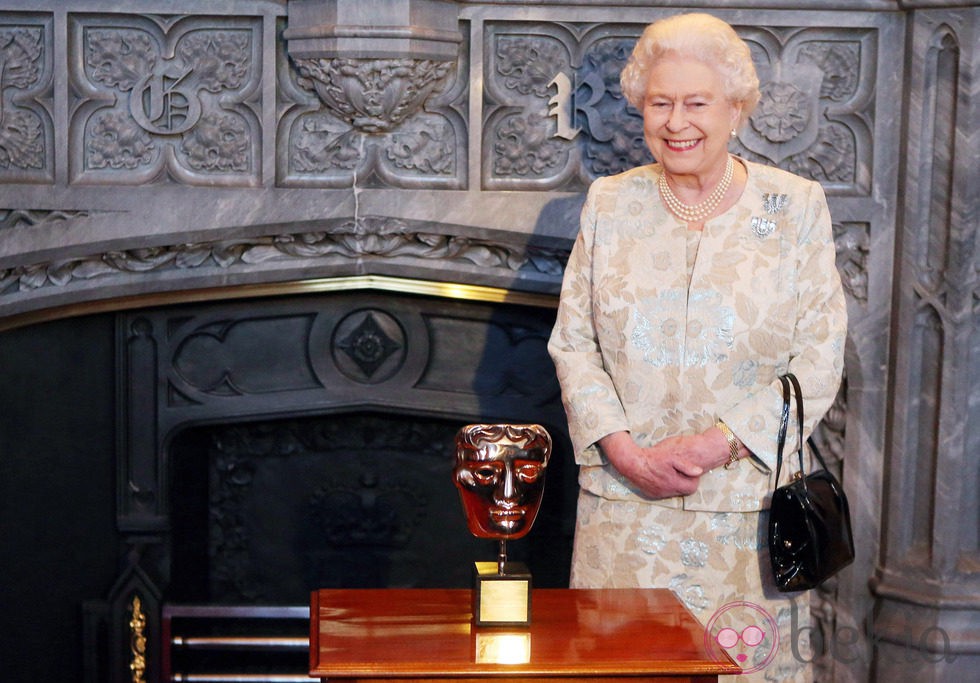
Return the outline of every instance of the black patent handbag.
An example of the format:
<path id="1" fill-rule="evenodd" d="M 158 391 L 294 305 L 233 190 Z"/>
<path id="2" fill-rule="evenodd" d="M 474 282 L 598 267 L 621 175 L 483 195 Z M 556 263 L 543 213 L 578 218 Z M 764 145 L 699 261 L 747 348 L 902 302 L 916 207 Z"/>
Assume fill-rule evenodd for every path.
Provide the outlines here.
<path id="1" fill-rule="evenodd" d="M 804 464 L 803 413 L 802 394 L 798 380 L 793 374 L 779 377 L 783 390 L 783 406 L 777 441 L 776 483 L 779 482 L 792 398 L 795 393 L 799 440 L 798 450 L 799 470 L 791 483 L 775 488 L 771 501 L 768 531 L 770 560 L 775 583 L 779 591 L 790 592 L 814 588 L 851 563 L 855 557 L 848 502 L 841 485 L 828 469 L 812 438 L 806 443 L 822 468 L 805 475 Z"/>

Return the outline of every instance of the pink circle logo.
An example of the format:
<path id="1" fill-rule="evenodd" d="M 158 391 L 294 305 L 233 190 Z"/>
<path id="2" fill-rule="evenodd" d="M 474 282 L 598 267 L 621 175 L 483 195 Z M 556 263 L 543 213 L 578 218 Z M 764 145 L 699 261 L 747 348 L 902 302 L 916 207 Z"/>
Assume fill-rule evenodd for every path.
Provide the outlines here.
<path id="1" fill-rule="evenodd" d="M 724 605 L 713 614 L 705 628 L 704 645 L 709 652 L 723 651 L 741 666 L 744 673 L 753 673 L 766 667 L 773 659 L 777 650 L 779 639 L 776 621 L 768 612 L 758 605 L 744 601 L 736 601 Z"/>

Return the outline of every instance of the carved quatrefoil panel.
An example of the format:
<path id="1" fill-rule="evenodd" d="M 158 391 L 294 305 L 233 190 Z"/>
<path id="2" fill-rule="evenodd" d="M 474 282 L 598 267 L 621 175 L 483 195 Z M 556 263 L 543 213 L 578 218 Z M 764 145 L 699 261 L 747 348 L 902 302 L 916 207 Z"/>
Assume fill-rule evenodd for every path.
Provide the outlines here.
<path id="1" fill-rule="evenodd" d="M 873 162 L 872 134 L 875 108 L 875 74 L 878 56 L 877 33 L 872 29 L 836 28 L 827 27 L 790 32 L 753 28 L 739 31 L 752 50 L 761 83 L 762 99 L 739 135 L 737 151 L 748 158 L 772 164 L 822 183 L 824 187 L 845 194 L 868 194 L 871 183 L 869 172 Z"/>
<path id="2" fill-rule="evenodd" d="M 489 189 L 549 190 L 582 188 L 594 177 L 618 172 L 651 161 L 642 137 L 642 119 L 627 113 L 627 104 L 619 88 L 619 75 L 632 48 L 638 28 L 630 26 L 583 27 L 579 35 L 553 24 L 535 25 L 508 23 L 491 23 L 486 30 L 483 154 L 484 185 Z"/>
<path id="3" fill-rule="evenodd" d="M 75 17 L 71 25 L 73 103 L 70 141 L 73 181 L 139 184 L 166 177 L 179 183 L 209 185 L 250 185 L 259 182 L 262 137 L 258 114 L 261 110 L 261 26 L 257 19 L 187 17 L 173 22 L 161 18 L 121 15 L 109 17 Z"/>

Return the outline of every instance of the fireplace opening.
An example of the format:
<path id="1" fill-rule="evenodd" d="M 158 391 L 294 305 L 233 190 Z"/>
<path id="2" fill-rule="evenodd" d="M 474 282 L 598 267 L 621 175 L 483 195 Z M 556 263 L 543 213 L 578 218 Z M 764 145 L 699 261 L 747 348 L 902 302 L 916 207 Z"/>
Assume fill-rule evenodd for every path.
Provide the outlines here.
<path id="1" fill-rule="evenodd" d="M 473 562 L 496 559 L 497 543 L 471 536 L 452 478 L 455 434 L 465 421 L 399 414 L 358 412 L 199 427 L 184 430 L 171 444 L 171 576 L 163 604 L 164 674 L 171 681 L 192 675 L 203 681 L 229 674 L 304 676 L 307 664 L 309 592 L 320 588 L 471 587 Z M 528 564 L 535 588 L 567 587 L 576 492 L 575 467 L 564 442 L 558 438 L 549 466 L 543 503 L 531 533 L 507 544 L 509 557 Z"/>
<path id="2" fill-rule="evenodd" d="M 131 561 L 116 584 L 122 609 L 136 592 L 145 602 L 146 631 L 160 647 L 162 680 L 271 680 L 264 673 L 306 680 L 309 594 L 319 588 L 470 587 L 473 562 L 497 559 L 497 544 L 471 536 L 452 476 L 455 436 L 461 426 L 476 422 L 537 422 L 549 430 L 555 442 L 542 505 L 531 533 L 508 544 L 509 558 L 528 564 L 536 588 L 567 586 L 574 526 L 577 480 L 557 379 L 546 348 L 556 311 L 549 306 L 354 290 L 302 296 L 209 303 L 120 314 L 117 323 L 120 423 L 118 519 L 132 543 Z M 120 651 L 129 646 L 122 638 L 134 617 L 120 616 L 113 635 Z"/>

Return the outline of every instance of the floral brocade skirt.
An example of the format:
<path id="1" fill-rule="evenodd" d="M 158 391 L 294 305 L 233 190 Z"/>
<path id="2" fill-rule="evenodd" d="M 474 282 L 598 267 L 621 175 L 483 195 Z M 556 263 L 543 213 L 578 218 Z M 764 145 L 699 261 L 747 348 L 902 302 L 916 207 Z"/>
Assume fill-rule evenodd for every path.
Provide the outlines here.
<path id="1" fill-rule="evenodd" d="M 580 490 L 571 574 L 572 588 L 669 588 L 706 627 L 706 638 L 713 638 L 743 669 L 743 675 L 719 678 L 730 683 L 769 681 L 810 683 L 812 655 L 809 640 L 810 613 L 808 593 L 779 593 L 774 589 L 770 575 L 766 531 L 768 512 L 706 512 L 669 508 L 647 503 L 609 500 Z"/>

